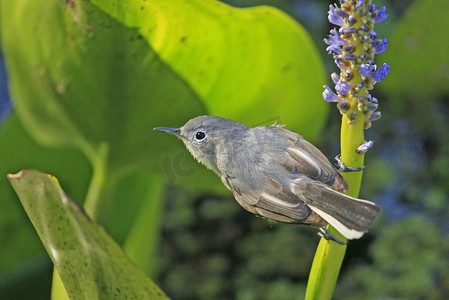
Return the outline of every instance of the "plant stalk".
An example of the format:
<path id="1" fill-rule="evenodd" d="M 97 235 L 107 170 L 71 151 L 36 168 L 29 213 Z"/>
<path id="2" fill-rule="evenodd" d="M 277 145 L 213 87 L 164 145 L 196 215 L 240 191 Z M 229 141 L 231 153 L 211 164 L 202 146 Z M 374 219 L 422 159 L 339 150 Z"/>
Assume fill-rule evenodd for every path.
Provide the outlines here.
<path id="1" fill-rule="evenodd" d="M 305 298 L 307 300 L 317 299 L 322 300 L 331 299 L 333 294 L 341 265 L 343 261 L 347 245 L 341 245 L 333 241 L 322 238 L 318 246 L 311 269 L 307 286 Z M 354 124 L 349 124 L 346 114 L 342 115 L 341 138 L 341 158 L 346 167 L 359 168 L 363 167 L 364 161 L 364 155 L 356 152 L 357 147 L 364 142 L 364 116 L 359 113 Z M 357 198 L 360 190 L 363 171 L 357 172 L 347 172 L 343 174 L 349 185 L 349 189 L 346 194 Z M 329 225 L 328 228 L 330 233 L 342 241 L 347 241 L 339 232 Z"/>

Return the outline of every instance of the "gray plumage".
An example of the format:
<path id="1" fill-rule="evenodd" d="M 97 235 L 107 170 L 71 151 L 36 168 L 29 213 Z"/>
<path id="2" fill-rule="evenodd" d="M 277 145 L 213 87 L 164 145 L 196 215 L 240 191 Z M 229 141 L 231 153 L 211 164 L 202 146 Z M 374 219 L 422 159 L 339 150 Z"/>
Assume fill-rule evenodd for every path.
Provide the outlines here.
<path id="1" fill-rule="evenodd" d="M 314 146 L 298 134 L 277 125 L 251 128 L 234 121 L 214 116 L 199 116 L 189 121 L 179 129 L 160 127 L 154 129 L 173 134 L 180 138 L 194 157 L 218 175 L 227 188 L 231 190 L 239 204 L 249 212 L 281 222 L 306 224 L 316 227 L 321 227 L 328 223 L 335 227 L 342 235 L 349 239 L 360 238 L 371 226 L 381 211 L 380 207 L 369 201 L 358 199 L 342 194 L 348 187 L 346 181 L 321 152 Z"/>

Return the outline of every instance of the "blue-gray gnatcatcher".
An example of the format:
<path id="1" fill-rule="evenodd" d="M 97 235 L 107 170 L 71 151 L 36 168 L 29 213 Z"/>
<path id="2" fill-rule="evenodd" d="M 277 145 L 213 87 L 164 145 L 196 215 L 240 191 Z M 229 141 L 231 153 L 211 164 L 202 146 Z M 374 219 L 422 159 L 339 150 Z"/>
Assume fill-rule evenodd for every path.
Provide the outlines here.
<path id="1" fill-rule="evenodd" d="M 286 223 L 301 223 L 317 227 L 322 227 L 329 223 L 348 239 L 359 239 L 371 226 L 381 211 L 380 207 L 369 201 L 351 197 L 341 193 L 347 190 L 348 186 L 345 180 L 322 153 L 314 146 L 298 134 L 277 125 L 251 128 L 231 120 L 214 116 L 199 116 L 189 121 L 179 129 L 162 127 L 154 128 L 156 130 L 173 134 L 182 140 L 192 155 L 200 162 L 220 176 L 225 186 L 232 191 L 239 204 L 248 211 L 267 218 Z"/>

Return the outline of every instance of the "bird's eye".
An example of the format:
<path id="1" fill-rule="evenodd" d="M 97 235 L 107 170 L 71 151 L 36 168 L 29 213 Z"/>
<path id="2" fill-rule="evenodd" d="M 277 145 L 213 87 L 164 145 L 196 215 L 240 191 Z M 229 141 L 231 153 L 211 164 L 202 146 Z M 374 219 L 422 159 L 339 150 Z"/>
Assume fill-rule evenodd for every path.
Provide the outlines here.
<path id="1" fill-rule="evenodd" d="M 202 131 L 198 131 L 195 135 L 195 139 L 199 141 L 203 140 L 204 138 L 205 140 L 206 134 L 206 133 Z"/>

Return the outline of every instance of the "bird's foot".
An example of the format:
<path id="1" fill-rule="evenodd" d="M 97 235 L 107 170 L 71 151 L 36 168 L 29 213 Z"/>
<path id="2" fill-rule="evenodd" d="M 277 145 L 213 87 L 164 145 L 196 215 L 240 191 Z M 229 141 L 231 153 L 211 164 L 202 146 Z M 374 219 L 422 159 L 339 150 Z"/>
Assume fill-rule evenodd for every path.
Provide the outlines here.
<path id="1" fill-rule="evenodd" d="M 343 242 L 339 240 L 339 239 L 332 235 L 331 235 L 329 231 L 326 227 L 327 226 L 324 226 L 318 229 L 320 230 L 318 233 L 319 236 L 327 240 L 331 240 L 338 243 L 342 245 L 347 245 L 347 242 Z"/>
<path id="2" fill-rule="evenodd" d="M 358 168 L 346 167 L 344 163 L 342 162 L 341 158 L 341 154 L 338 154 L 335 158 L 336 161 L 339 168 L 338 172 L 354 172 L 363 171 L 365 168 L 365 166 Z"/>

